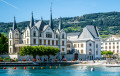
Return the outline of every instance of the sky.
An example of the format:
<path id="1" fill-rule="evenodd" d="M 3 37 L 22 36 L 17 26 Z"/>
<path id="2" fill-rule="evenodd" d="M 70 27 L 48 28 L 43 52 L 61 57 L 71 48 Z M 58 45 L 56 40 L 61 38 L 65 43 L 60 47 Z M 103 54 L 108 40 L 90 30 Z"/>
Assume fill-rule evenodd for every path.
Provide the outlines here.
<path id="1" fill-rule="evenodd" d="M 52 12 L 53 18 L 66 17 L 83 16 L 81 15 L 95 13 L 106 12 L 110 12 L 115 11 L 120 12 L 120 0 L 0 0 L 0 22 L 13 22 L 13 17 L 15 16 L 16 18 L 16 22 L 29 21 L 30 21 L 31 17 L 31 14 L 33 10 L 34 19 L 36 20 L 40 20 L 42 16 L 43 20 L 49 20 L 50 18 L 50 11 L 51 1 L 52 3 Z"/>

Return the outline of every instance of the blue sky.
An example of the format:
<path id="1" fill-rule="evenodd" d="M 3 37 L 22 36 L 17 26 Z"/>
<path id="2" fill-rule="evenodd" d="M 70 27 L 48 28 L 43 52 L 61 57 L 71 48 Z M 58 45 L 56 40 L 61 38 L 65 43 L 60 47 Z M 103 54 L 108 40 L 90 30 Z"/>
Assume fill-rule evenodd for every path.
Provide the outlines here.
<path id="1" fill-rule="evenodd" d="M 81 16 L 85 14 L 96 13 L 103 12 L 107 12 L 116 11 L 120 12 L 120 0 L 0 0 L 0 22 L 12 22 L 13 20 L 14 15 L 16 17 L 16 21 L 19 22 L 25 21 L 29 21 L 31 17 L 31 13 L 33 10 L 34 18 L 34 19 L 38 20 L 41 19 L 41 15 L 42 16 L 44 20 L 48 20 L 50 15 L 50 6 L 52 1 L 52 6 L 53 18 L 59 18 L 60 16 L 63 17 L 68 17 Z"/>

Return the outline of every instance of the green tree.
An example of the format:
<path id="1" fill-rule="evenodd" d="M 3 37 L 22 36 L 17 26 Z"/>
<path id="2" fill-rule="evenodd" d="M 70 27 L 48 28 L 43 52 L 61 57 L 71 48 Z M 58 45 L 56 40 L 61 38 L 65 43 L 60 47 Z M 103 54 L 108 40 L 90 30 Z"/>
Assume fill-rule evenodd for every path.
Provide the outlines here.
<path id="1" fill-rule="evenodd" d="M 32 57 L 36 59 L 37 54 L 39 56 L 47 55 L 49 59 L 50 54 L 51 55 L 55 55 L 54 56 L 59 52 L 59 48 L 50 47 L 38 46 L 23 46 L 25 47 L 21 48 L 19 54 L 20 52 L 20 56 L 24 56 L 29 55 L 34 56 Z"/>
<path id="2" fill-rule="evenodd" d="M 59 48 L 51 47 L 49 46 L 45 48 L 44 56 L 45 55 L 47 55 L 49 60 L 50 56 L 51 55 L 55 56 L 58 52 L 60 52 Z"/>
<path id="3" fill-rule="evenodd" d="M 41 45 L 42 46 L 37 46 L 37 53 L 39 56 L 43 56 L 44 54 L 45 47 Z"/>
<path id="4" fill-rule="evenodd" d="M 113 55 L 113 52 L 109 51 L 101 51 L 101 55 Z"/>
<path id="5" fill-rule="evenodd" d="M 38 51 L 39 51 L 37 46 L 32 46 L 31 49 L 30 55 L 33 56 L 34 59 L 36 59 L 36 57 L 38 54 L 37 50 Z"/>
<path id="6" fill-rule="evenodd" d="M 8 41 L 7 37 L 6 37 L 2 34 L 0 32 L 0 54 L 8 53 Z"/>
<path id="7" fill-rule="evenodd" d="M 19 53 L 21 57 L 22 56 L 31 55 L 31 53 L 32 47 L 30 46 L 23 46 L 25 47 L 21 48 Z"/>

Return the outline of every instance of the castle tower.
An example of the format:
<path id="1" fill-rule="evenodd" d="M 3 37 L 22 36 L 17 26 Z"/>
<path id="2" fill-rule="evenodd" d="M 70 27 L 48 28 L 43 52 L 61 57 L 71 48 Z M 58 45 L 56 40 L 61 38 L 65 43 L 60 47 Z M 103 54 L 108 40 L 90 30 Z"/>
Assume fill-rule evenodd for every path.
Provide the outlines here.
<path id="1" fill-rule="evenodd" d="M 14 28 L 10 29 L 9 34 L 9 52 L 10 54 L 17 53 L 19 51 L 19 47 L 15 47 L 15 45 L 20 43 L 20 33 L 17 27 L 15 17 L 14 18 L 13 27 Z"/>
<path id="2" fill-rule="evenodd" d="M 17 28 L 16 23 L 15 16 L 14 18 L 13 27 L 14 28 L 10 29 L 9 34 L 9 54 L 10 54 L 14 53 L 15 47 L 15 43 L 14 40 L 15 42 L 14 37 L 14 32 L 16 31 L 13 31 Z"/>
<path id="3" fill-rule="evenodd" d="M 34 25 L 34 23 L 33 12 L 32 13 L 30 24 L 30 27 L 33 27 Z"/>

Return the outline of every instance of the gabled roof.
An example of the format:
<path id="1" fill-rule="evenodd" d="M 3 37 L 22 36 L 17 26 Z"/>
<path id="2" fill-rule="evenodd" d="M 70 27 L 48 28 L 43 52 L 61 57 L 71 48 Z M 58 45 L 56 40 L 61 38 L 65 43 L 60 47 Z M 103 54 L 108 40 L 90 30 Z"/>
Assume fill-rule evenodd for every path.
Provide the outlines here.
<path id="1" fill-rule="evenodd" d="M 32 29 L 36 28 L 37 30 L 39 29 L 35 26 L 34 26 L 30 29 Z"/>
<path id="2" fill-rule="evenodd" d="M 88 25 L 86 27 L 89 32 L 90 32 L 93 37 L 94 38 L 100 37 L 99 36 L 99 34 L 97 29 L 96 26 Z"/>
<path id="3" fill-rule="evenodd" d="M 41 20 L 39 21 L 34 25 L 41 31 L 43 31 L 43 29 L 46 24 L 43 20 Z"/>
<path id="4" fill-rule="evenodd" d="M 103 40 L 104 41 L 108 40 L 109 38 L 113 36 L 114 37 L 119 40 L 120 40 L 120 36 L 116 35 L 110 35 L 110 36 Z M 116 41 L 116 40 L 115 39 L 115 41 Z"/>
<path id="5" fill-rule="evenodd" d="M 47 28 L 50 28 L 51 29 L 53 33 L 55 33 L 52 28 L 48 25 L 45 25 L 42 32 L 46 31 Z"/>
<path id="6" fill-rule="evenodd" d="M 17 28 L 13 31 L 18 31 L 20 34 L 21 32 L 20 31 L 21 30 Z"/>
<path id="7" fill-rule="evenodd" d="M 43 31 L 45 31 L 48 26 L 49 28 L 49 25 L 45 25 L 43 28 Z"/>

